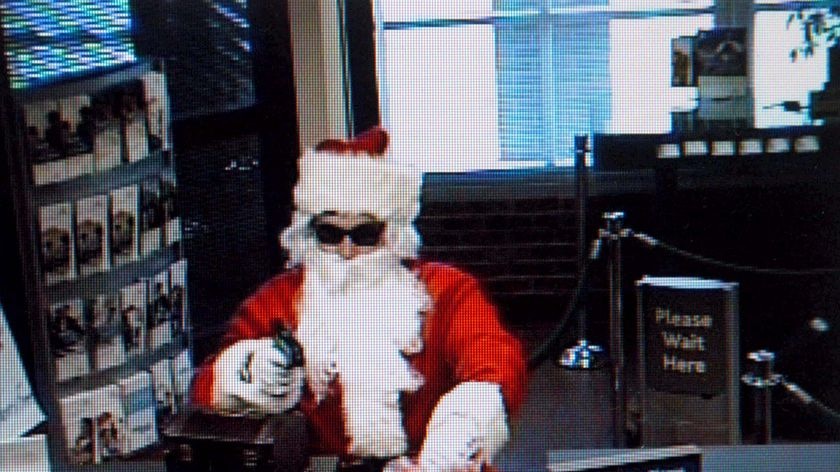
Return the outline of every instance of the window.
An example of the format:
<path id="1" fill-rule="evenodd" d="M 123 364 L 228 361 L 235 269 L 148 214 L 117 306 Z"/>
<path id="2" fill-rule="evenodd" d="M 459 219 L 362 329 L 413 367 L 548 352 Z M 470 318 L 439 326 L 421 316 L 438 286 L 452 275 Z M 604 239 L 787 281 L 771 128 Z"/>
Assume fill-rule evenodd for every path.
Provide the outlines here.
<path id="1" fill-rule="evenodd" d="M 756 38 L 774 38 L 770 40 L 756 40 L 753 55 L 754 64 L 753 79 L 754 94 L 755 128 L 769 128 L 783 126 L 797 126 L 821 123 L 810 120 L 808 110 L 795 111 L 787 110 L 782 106 L 784 101 L 797 102 L 804 106 L 808 106 L 811 92 L 823 89 L 828 79 L 828 53 L 825 41 L 817 45 L 812 57 L 790 60 L 790 52 L 803 44 L 803 34 L 799 27 L 793 23 L 787 27 L 790 11 L 766 11 L 757 13 L 754 34 Z M 792 80 L 782 80 L 785 76 Z"/>
<path id="2" fill-rule="evenodd" d="M 697 89 L 671 87 L 671 39 L 715 27 L 713 0 L 548 0 L 433 2 L 382 0 L 376 3 L 377 67 L 382 121 L 394 134 L 393 150 L 426 172 L 443 172 L 573 165 L 574 135 L 600 133 L 668 133 L 677 115 L 697 108 Z M 774 109 L 773 104 L 796 99 L 806 106 L 809 92 L 821 88 L 826 79 L 826 56 L 824 47 L 806 60 L 790 61 L 789 53 L 801 38 L 801 32 L 787 24 L 787 6 L 756 6 L 754 21 L 755 47 L 752 55 L 753 69 L 752 123 L 758 127 L 768 127 L 813 124 L 806 113 Z M 778 77 L 794 78 L 779 82 Z"/>

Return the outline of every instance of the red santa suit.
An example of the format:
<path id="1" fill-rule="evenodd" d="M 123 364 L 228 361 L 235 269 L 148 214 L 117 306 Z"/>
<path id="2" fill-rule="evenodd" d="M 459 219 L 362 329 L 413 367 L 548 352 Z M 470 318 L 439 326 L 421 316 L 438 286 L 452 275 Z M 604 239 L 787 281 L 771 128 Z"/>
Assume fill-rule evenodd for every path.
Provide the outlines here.
<path id="1" fill-rule="evenodd" d="M 425 438 L 426 426 L 439 399 L 459 383 L 469 381 L 487 381 L 500 385 L 508 413 L 515 412 L 523 401 L 525 385 L 525 363 L 520 342 L 501 327 L 496 310 L 484 295 L 473 277 L 446 265 L 434 263 L 417 263 L 415 269 L 433 302 L 433 309 L 426 314 L 422 331 L 423 350 L 409 357 L 410 364 L 426 380 L 418 390 L 404 395 L 402 401 L 404 424 L 409 440 L 409 451 L 418 452 Z M 303 277 L 300 269 L 274 277 L 242 304 L 223 341 L 224 347 L 240 340 L 272 336 L 284 327 L 295 330 L 299 321 L 296 305 Z M 299 407 L 308 417 L 312 430 L 312 443 L 320 452 L 345 455 L 347 450 L 340 382 L 332 382 L 332 393 L 318 404 L 309 388 L 304 394 Z M 213 371 L 211 358 L 200 368 L 193 380 L 191 396 L 193 404 L 212 407 Z"/>
<path id="2" fill-rule="evenodd" d="M 507 441 L 509 415 L 517 410 L 524 397 L 526 369 L 521 345 L 501 326 L 497 312 L 473 277 L 447 265 L 416 260 L 419 238 L 412 223 L 419 212 L 420 177 L 385 157 L 388 135 L 378 128 L 351 142 L 328 140 L 302 156 L 294 195 L 295 209 L 290 226 L 281 234 L 281 242 L 289 254 L 291 269 L 266 283 L 239 307 L 222 342 L 220 354 L 206 360 L 198 370 L 191 387 L 191 402 L 200 406 L 223 409 L 238 403 L 239 391 L 253 392 L 253 386 L 241 383 L 235 374 L 242 364 L 242 353 L 224 357 L 245 344 L 245 349 L 288 328 L 303 346 L 306 383 L 298 406 L 308 417 L 315 451 L 349 458 L 410 456 L 419 452 L 421 466 L 433 472 L 452 469 L 475 443 L 486 461 Z M 368 214 L 385 223 L 386 247 L 348 261 L 324 252 L 313 236 L 310 221 L 325 212 Z M 265 406 L 263 395 L 249 397 Z"/>

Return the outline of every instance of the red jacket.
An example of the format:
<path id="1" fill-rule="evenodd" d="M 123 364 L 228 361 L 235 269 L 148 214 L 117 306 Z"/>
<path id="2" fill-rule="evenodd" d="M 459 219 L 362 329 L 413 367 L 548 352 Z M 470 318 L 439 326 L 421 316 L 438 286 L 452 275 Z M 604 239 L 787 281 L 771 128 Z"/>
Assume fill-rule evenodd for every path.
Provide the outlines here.
<path id="1" fill-rule="evenodd" d="M 517 411 L 524 398 L 526 379 L 526 366 L 520 342 L 505 330 L 500 323 L 497 311 L 482 292 L 476 279 L 461 271 L 443 264 L 419 262 L 413 267 L 433 301 L 433 310 L 426 315 L 423 327 L 424 350 L 409 357 L 411 365 L 424 376 L 425 382 L 418 391 L 403 394 L 403 420 L 411 452 L 418 452 L 423 442 L 426 426 L 439 399 L 457 384 L 466 381 L 490 381 L 500 385 L 509 415 Z M 296 307 L 302 283 L 302 270 L 293 270 L 272 278 L 240 306 L 222 342 L 222 348 L 242 339 L 272 336 L 282 327 L 296 330 L 298 319 Z M 317 405 L 308 389 L 301 400 L 300 408 L 307 415 L 313 435 L 310 439 L 318 454 L 334 454 L 346 456 L 347 444 L 344 428 L 340 387 L 334 383 L 335 391 Z M 212 404 L 214 358 L 210 357 L 198 369 L 191 386 L 191 402 L 209 408 Z"/>

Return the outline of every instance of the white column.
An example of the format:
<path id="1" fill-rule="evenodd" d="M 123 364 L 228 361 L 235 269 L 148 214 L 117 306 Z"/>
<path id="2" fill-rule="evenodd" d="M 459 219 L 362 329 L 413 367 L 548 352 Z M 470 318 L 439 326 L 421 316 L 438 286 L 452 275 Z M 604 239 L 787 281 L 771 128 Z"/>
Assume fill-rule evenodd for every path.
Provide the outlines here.
<path id="1" fill-rule="evenodd" d="M 342 48 L 339 3 L 334 0 L 292 0 L 288 2 L 291 27 L 294 76 L 297 102 L 299 135 L 302 148 L 308 148 L 327 138 L 342 138 L 348 135 L 346 112 L 347 95 L 344 86 L 344 52 Z"/>

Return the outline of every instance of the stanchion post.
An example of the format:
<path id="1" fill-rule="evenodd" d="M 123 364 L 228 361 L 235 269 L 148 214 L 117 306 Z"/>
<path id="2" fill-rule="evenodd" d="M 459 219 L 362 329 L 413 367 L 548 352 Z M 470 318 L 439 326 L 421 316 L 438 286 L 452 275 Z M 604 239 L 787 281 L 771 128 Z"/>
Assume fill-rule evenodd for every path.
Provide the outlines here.
<path id="1" fill-rule="evenodd" d="M 624 218 L 624 212 L 610 212 L 602 214 L 606 224 L 606 233 L 609 255 L 608 270 L 609 274 L 610 338 L 609 355 L 611 359 L 613 368 L 614 412 L 613 422 L 615 433 L 615 446 L 619 448 L 626 446 L 626 399 L 625 366 L 623 332 L 622 295 L 622 271 L 621 240 L 623 233 L 622 226 Z"/>
<path id="2" fill-rule="evenodd" d="M 558 362 L 560 366 L 569 369 L 593 369 L 602 367 L 605 362 L 605 355 L 601 347 L 590 343 L 587 338 L 588 294 L 588 280 L 581 279 L 581 283 L 579 308 L 577 312 L 577 331 L 578 339 L 577 344 L 564 350 Z M 588 137 L 584 135 L 575 136 L 575 156 L 576 196 L 578 220 L 578 251 L 579 277 L 586 277 L 585 267 L 588 263 L 587 232 L 587 201 L 589 196 L 588 179 L 588 170 L 586 165 L 587 143 Z"/>
<path id="3" fill-rule="evenodd" d="M 772 440 L 772 388 L 779 384 L 781 376 L 773 372 L 773 366 L 775 358 L 774 353 L 764 350 L 750 352 L 747 357 L 750 362 L 750 371 L 742 377 L 742 381 L 753 388 L 754 407 L 753 412 L 753 425 L 755 432 L 755 443 L 760 444 L 770 444 Z"/>
<path id="4" fill-rule="evenodd" d="M 589 196 L 588 179 L 588 171 L 586 164 L 587 135 L 583 135 L 574 137 L 575 153 L 576 192 L 578 223 L 578 262 L 579 274 L 582 274 L 587 261 L 587 201 Z M 588 288 L 585 280 L 581 292 L 580 309 L 578 319 L 578 332 L 579 340 L 585 340 L 587 329 L 587 312 Z"/>

